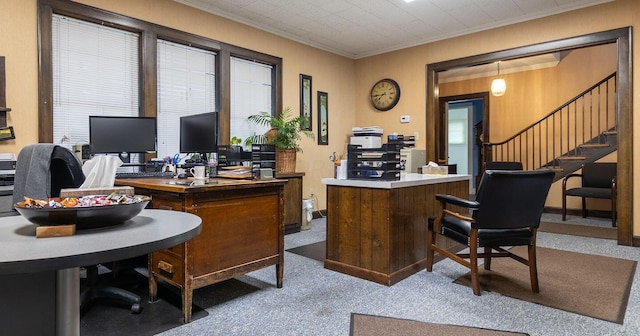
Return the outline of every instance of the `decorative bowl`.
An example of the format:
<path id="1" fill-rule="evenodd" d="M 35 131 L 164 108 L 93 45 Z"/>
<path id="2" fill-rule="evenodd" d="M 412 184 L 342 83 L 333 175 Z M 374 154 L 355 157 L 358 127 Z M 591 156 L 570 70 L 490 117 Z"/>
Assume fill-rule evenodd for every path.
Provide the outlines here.
<path id="1" fill-rule="evenodd" d="M 110 226 L 120 224 L 138 215 L 147 205 L 151 199 L 149 196 L 138 196 L 140 202 L 125 204 L 106 205 L 96 206 L 81 206 L 61 208 L 37 207 L 25 207 L 25 202 L 16 203 L 14 206 L 17 211 L 28 220 L 36 225 L 49 226 L 75 224 L 77 230 L 96 228 Z"/>

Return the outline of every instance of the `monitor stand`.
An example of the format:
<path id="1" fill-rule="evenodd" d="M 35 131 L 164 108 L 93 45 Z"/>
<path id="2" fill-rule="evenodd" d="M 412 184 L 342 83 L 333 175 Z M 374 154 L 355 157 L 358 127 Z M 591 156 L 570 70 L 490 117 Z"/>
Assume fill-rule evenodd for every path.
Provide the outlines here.
<path id="1" fill-rule="evenodd" d="M 119 153 L 118 156 L 123 163 L 130 163 L 130 154 L 126 152 L 121 152 L 123 153 Z"/>

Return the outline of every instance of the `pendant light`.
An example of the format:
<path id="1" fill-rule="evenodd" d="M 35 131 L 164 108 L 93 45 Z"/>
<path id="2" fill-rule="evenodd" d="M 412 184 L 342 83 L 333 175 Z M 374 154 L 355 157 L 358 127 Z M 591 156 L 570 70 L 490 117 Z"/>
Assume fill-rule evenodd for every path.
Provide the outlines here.
<path id="1" fill-rule="evenodd" d="M 493 96 L 502 96 L 505 94 L 506 90 L 506 83 L 504 79 L 499 77 L 500 75 L 500 61 L 497 62 L 498 68 L 498 78 L 497 78 L 492 81 L 491 88 L 491 92 Z"/>

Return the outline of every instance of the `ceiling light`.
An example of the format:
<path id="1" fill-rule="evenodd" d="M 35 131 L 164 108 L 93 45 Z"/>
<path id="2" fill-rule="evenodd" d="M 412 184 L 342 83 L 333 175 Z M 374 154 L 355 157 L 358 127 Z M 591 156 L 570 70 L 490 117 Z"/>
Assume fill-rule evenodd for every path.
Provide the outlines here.
<path id="1" fill-rule="evenodd" d="M 502 96 L 505 94 L 506 90 L 506 83 L 504 79 L 499 77 L 500 75 L 500 61 L 497 62 L 498 66 L 498 78 L 497 78 L 492 81 L 491 88 L 491 92 L 493 96 Z"/>
<path id="2" fill-rule="evenodd" d="M 403 0 L 407 3 L 409 3 L 413 1 L 415 0 Z"/>

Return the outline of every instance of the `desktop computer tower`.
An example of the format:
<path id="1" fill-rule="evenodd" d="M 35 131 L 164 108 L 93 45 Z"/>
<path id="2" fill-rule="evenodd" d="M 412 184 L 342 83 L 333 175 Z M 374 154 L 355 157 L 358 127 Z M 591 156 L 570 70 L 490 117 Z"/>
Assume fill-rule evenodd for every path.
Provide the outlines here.
<path id="1" fill-rule="evenodd" d="M 426 164 L 426 149 L 405 148 L 400 150 L 400 155 L 401 167 L 404 163 L 404 170 L 401 172 L 408 173 L 418 173 L 418 169 Z"/>

